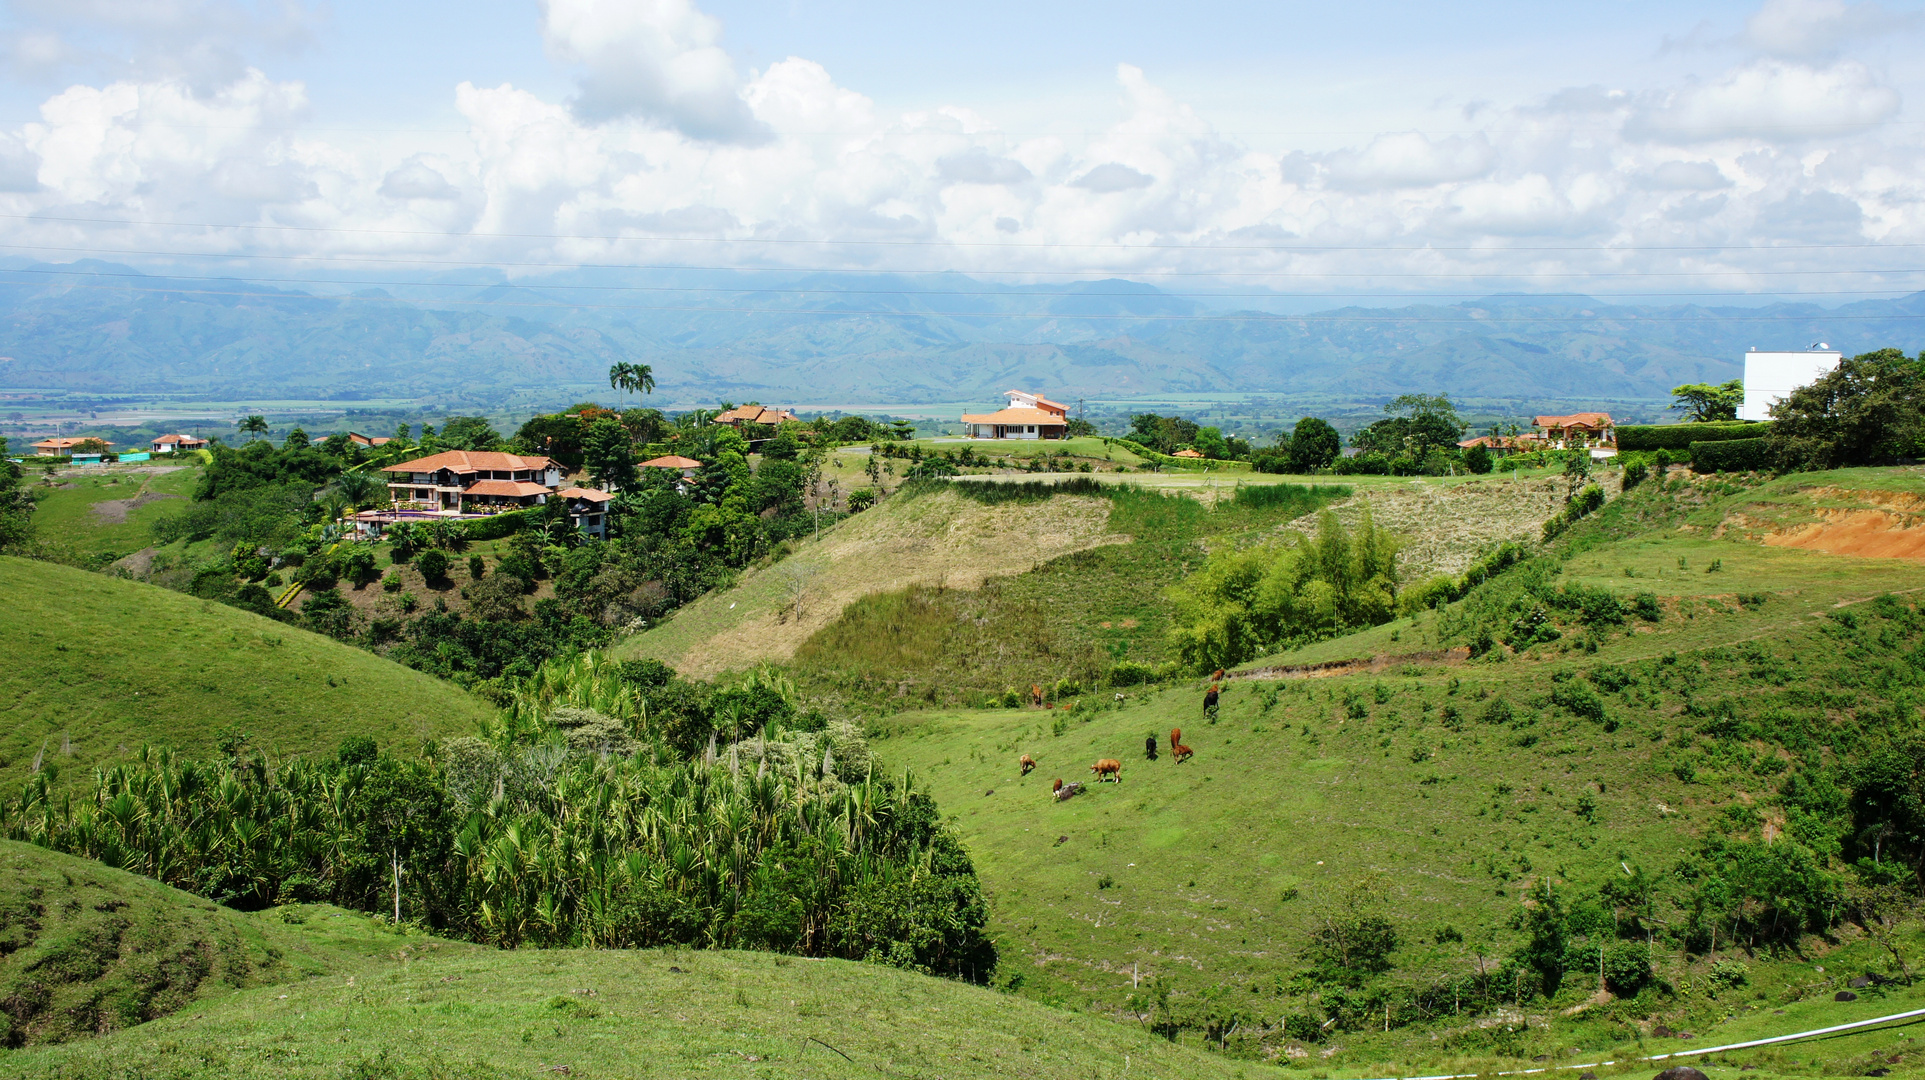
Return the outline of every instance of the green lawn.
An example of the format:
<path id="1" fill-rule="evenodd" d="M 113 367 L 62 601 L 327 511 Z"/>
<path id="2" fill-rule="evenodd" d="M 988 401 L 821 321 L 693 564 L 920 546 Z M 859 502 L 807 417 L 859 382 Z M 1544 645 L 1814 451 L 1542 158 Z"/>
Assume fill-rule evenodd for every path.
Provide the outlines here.
<path id="1" fill-rule="evenodd" d="M 324 637 L 229 607 L 153 586 L 37 561 L 0 556 L 0 595 L 7 597 L 0 648 L 9 661 L 0 672 L 0 777 L 24 778 L 36 754 L 73 777 L 153 743 L 207 756 L 223 729 L 251 732 L 257 745 L 278 755 L 332 750 L 347 734 L 364 734 L 412 748 L 419 738 L 469 734 L 493 709 L 457 687 Z"/>

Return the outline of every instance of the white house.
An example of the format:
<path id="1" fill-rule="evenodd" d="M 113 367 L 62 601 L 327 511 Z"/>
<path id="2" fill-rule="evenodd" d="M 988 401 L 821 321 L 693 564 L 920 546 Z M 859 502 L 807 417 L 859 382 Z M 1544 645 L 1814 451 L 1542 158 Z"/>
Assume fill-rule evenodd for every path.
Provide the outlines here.
<path id="1" fill-rule="evenodd" d="M 990 414 L 964 414 L 961 418 L 964 437 L 992 439 L 1063 439 L 1067 432 L 1067 407 L 1043 397 L 1023 391 L 1012 390 L 1004 393 L 1010 402 L 1009 407 Z"/>
<path id="2" fill-rule="evenodd" d="M 1746 354 L 1743 383 L 1744 397 L 1737 414 L 1740 420 L 1769 421 L 1771 407 L 1787 398 L 1793 390 L 1813 383 L 1836 368 L 1843 354 L 1821 342 L 1806 350 L 1763 352 L 1753 349 Z"/>
<path id="3" fill-rule="evenodd" d="M 389 466 L 381 470 L 391 475 L 387 485 L 397 507 L 411 505 L 428 509 L 460 511 L 476 504 L 491 506 L 521 506 L 542 504 L 562 483 L 561 467 L 545 456 L 523 456 L 494 452 L 474 452 L 454 450 Z"/>

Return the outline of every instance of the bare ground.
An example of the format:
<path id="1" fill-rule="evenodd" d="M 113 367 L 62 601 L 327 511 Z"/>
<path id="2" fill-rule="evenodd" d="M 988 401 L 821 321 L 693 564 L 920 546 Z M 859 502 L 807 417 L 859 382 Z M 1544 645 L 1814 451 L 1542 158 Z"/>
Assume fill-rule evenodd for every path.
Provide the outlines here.
<path id="1" fill-rule="evenodd" d="M 183 498 L 177 495 L 149 492 L 144 491 L 130 499 L 106 500 L 94 503 L 90 508 L 93 514 L 104 524 L 124 524 L 133 510 L 157 501 Z"/>
<path id="2" fill-rule="evenodd" d="M 1754 508 L 1756 513 L 1733 512 L 1722 521 L 1713 535 L 1745 534 L 1766 545 L 1861 557 L 1925 560 L 1925 500 L 1914 494 L 1814 486 L 1798 492 L 1820 506 L 1772 505 Z"/>
<path id="3" fill-rule="evenodd" d="M 762 662 L 788 660 L 808 637 L 836 618 L 847 605 L 862 596 L 922 583 L 974 590 L 988 577 L 1020 573 L 1064 554 L 1131 538 L 1106 532 L 1110 503 L 1104 499 L 1060 496 L 1041 503 L 984 506 L 950 492 L 906 500 L 891 499 L 847 521 L 781 562 L 746 574 L 735 588 L 709 594 L 678 612 L 662 625 L 623 643 L 622 655 L 660 658 L 686 675 L 704 677 Z"/>

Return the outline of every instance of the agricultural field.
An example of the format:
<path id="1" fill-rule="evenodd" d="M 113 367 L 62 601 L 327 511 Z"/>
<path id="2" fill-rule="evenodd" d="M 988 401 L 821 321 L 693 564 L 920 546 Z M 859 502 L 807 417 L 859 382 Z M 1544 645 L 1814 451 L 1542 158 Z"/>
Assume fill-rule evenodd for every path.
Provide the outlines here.
<path id="1" fill-rule="evenodd" d="M 0 697 L 7 701 L 5 725 L 0 725 L 0 774 L 23 779 L 34 766 L 52 767 L 78 781 L 93 768 L 137 752 L 148 742 L 200 756 L 212 756 L 224 732 L 245 732 L 258 747 L 278 755 L 329 751 L 350 733 L 415 747 L 421 739 L 470 734 L 494 709 L 459 688 L 329 638 L 219 604 L 139 582 L 121 580 L 50 563 L 0 556 L 0 595 L 6 595 L 8 612 L 0 625 L 0 649 L 10 660 L 0 674 Z"/>

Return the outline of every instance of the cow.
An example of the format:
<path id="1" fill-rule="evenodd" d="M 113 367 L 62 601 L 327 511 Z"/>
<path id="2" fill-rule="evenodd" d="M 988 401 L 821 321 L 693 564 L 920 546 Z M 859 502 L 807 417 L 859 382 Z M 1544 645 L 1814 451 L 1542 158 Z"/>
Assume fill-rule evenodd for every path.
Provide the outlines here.
<path id="1" fill-rule="evenodd" d="M 1186 745 L 1179 744 L 1173 747 L 1172 754 L 1174 761 L 1179 764 L 1186 760 L 1193 755 L 1192 749 Z"/>
<path id="2" fill-rule="evenodd" d="M 1038 708 L 1043 707 L 1043 692 L 1041 687 L 1036 684 L 1032 684 L 1030 691 L 1030 697 L 1032 706 Z"/>
<path id="3" fill-rule="evenodd" d="M 1153 733 L 1146 737 L 1145 746 L 1145 750 L 1146 758 L 1151 761 L 1157 760 L 1158 754 L 1158 743 Z"/>
<path id="4" fill-rule="evenodd" d="M 1099 781 L 1112 779 L 1120 783 L 1121 762 L 1116 759 L 1100 759 L 1090 767 L 1092 772 L 1096 773 Z"/>
<path id="5" fill-rule="evenodd" d="M 1211 678 L 1212 683 L 1220 683 L 1223 679 L 1225 675 L 1224 669 L 1220 668 L 1214 672 Z"/>
<path id="6" fill-rule="evenodd" d="M 1021 775 L 1026 776 L 1036 768 L 1036 762 L 1028 754 L 1023 754 L 1020 758 Z"/>
<path id="7" fill-rule="evenodd" d="M 1206 718 L 1213 720 L 1217 715 L 1220 693 L 1218 685 L 1212 684 L 1205 695 L 1203 711 Z"/>
<path id="8" fill-rule="evenodd" d="M 1171 728 L 1169 738 L 1170 744 L 1173 751 L 1180 743 L 1180 728 Z"/>

